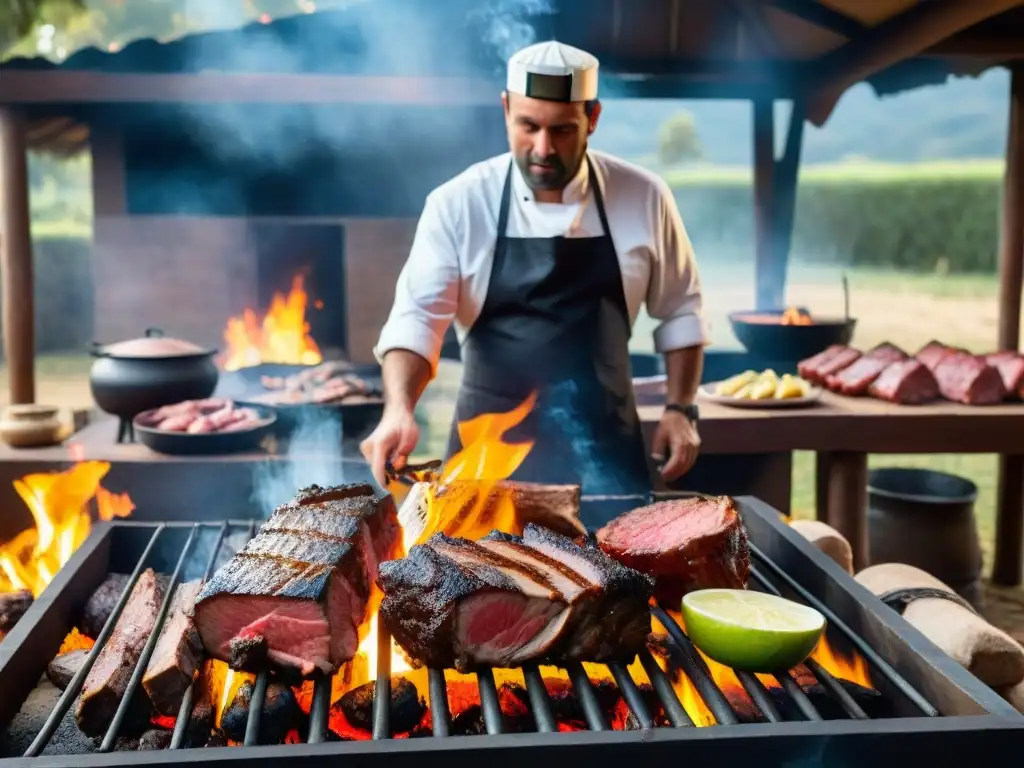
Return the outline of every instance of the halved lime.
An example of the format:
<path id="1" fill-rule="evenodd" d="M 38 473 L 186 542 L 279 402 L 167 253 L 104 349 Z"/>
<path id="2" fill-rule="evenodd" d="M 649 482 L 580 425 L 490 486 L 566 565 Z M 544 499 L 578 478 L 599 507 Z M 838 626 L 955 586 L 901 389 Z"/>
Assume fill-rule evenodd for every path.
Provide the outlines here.
<path id="1" fill-rule="evenodd" d="M 826 626 L 826 619 L 817 610 L 780 597 L 754 591 L 727 589 L 708 589 L 689 593 L 682 598 L 682 612 L 688 636 L 697 647 L 710 658 L 734 669 L 752 672 L 768 673 L 791 668 L 804 661 L 814 649 Z"/>

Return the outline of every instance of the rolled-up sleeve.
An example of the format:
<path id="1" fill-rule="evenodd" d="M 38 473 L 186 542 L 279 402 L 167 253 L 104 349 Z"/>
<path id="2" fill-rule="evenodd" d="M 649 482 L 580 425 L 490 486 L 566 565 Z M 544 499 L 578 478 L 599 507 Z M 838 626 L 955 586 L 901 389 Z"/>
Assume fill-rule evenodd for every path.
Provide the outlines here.
<path id="1" fill-rule="evenodd" d="M 702 313 L 701 285 L 692 245 L 686 231 L 673 195 L 666 183 L 658 186 L 658 201 L 655 208 L 653 259 L 646 303 L 648 313 L 652 318 L 663 321 L 654 330 L 654 349 L 662 353 L 693 346 L 706 345 L 710 340 Z"/>
<path id="2" fill-rule="evenodd" d="M 404 349 L 420 355 L 431 364 L 432 374 L 436 373 L 444 338 L 456 312 L 458 300 L 460 273 L 453 215 L 433 192 L 427 199 L 417 227 L 409 257 L 398 278 L 393 306 L 374 352 L 379 362 L 392 349 Z"/>

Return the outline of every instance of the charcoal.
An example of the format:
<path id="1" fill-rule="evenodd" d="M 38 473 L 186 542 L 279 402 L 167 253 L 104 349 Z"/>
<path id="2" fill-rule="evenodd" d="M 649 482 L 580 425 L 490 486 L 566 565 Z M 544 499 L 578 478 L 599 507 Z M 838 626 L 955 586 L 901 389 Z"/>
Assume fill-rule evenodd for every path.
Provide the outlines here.
<path id="1" fill-rule="evenodd" d="M 40 680 L 36 687 L 28 696 L 0 739 L 0 758 L 13 757 L 20 757 L 30 745 L 45 723 L 61 695 L 61 690 L 44 676 Z M 88 754 L 96 750 L 93 741 L 79 731 L 75 722 L 73 711 L 69 711 L 61 721 L 44 751 L 43 755 L 60 755 L 71 756 Z"/>
<path id="2" fill-rule="evenodd" d="M 117 752 L 129 752 L 138 751 L 140 747 L 140 739 L 136 737 L 122 736 L 116 739 L 113 746 L 112 751 Z M 98 746 L 99 739 L 97 739 L 96 741 Z"/>
<path id="3" fill-rule="evenodd" d="M 204 700 L 197 703 L 193 708 L 186 726 L 182 747 L 187 748 L 196 748 L 206 745 L 210 737 L 215 721 L 215 712 L 213 704 Z"/>
<path id="4" fill-rule="evenodd" d="M 871 719 L 881 719 L 897 716 L 891 705 L 880 692 L 845 680 L 839 680 L 842 686 Z M 842 706 L 819 684 L 801 686 L 807 696 L 824 720 L 841 720 L 849 718 Z M 726 696 L 741 722 L 748 723 L 766 722 L 764 718 L 744 693 L 739 691 L 729 691 Z M 804 719 L 790 697 L 782 688 L 772 686 L 767 689 L 783 720 L 790 721 L 798 721 Z"/>
<path id="5" fill-rule="evenodd" d="M 88 650 L 79 649 L 58 655 L 47 665 L 46 674 L 50 681 L 58 688 L 62 690 L 66 689 L 75 675 L 83 665 L 89 654 Z"/>
<path id="6" fill-rule="evenodd" d="M 34 600 L 33 594 L 27 590 L 21 590 L 13 592 L 0 593 L 0 634 L 10 632 L 31 606 Z"/>
<path id="7" fill-rule="evenodd" d="M 418 725 L 426 711 L 425 701 L 421 698 L 415 685 L 403 677 L 391 678 L 390 722 L 393 733 L 407 733 Z M 372 732 L 373 722 L 373 706 L 375 682 L 371 681 L 348 692 L 334 705 L 340 708 L 348 723 L 355 728 Z"/>
<path id="8" fill-rule="evenodd" d="M 266 666 L 268 648 L 266 638 L 261 635 L 252 637 L 234 637 L 229 644 L 229 665 L 233 670 L 252 671 L 257 671 Z"/>
<path id="9" fill-rule="evenodd" d="M 295 695 L 291 688 L 276 682 L 268 683 L 261 717 L 259 739 L 259 744 L 277 744 L 282 742 L 288 731 L 295 727 L 300 712 Z M 244 740 L 253 690 L 253 684 L 247 681 L 240 686 L 234 697 L 222 715 L 221 727 L 226 737 L 230 740 L 240 742 Z"/>
<path id="10" fill-rule="evenodd" d="M 128 582 L 129 577 L 125 574 L 110 574 L 99 587 L 92 594 L 84 607 L 82 617 L 79 623 L 79 628 L 83 634 L 94 639 L 98 637 L 103 627 L 109 618 Z"/>
<path id="11" fill-rule="evenodd" d="M 228 740 L 222 729 L 214 729 L 210 734 L 205 744 L 205 748 L 211 748 L 226 747 L 228 744 Z"/>
<path id="12" fill-rule="evenodd" d="M 483 717 L 482 711 L 479 705 L 473 705 L 453 716 L 451 731 L 452 735 L 458 735 L 462 736 L 473 735 L 481 735 L 486 734 L 486 726 Z"/>
<path id="13" fill-rule="evenodd" d="M 168 748 L 170 744 L 172 736 L 172 732 L 167 730 L 157 729 L 151 729 L 143 734 L 139 739 L 137 748 L 139 751 L 160 750 Z"/>

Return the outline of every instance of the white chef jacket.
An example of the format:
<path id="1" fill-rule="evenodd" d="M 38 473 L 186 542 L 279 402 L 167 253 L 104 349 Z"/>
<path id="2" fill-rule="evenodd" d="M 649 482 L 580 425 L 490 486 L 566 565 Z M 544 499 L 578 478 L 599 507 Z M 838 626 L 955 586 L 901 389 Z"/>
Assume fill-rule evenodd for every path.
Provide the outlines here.
<path id="1" fill-rule="evenodd" d="M 507 153 L 475 164 L 428 195 L 416 232 L 410 255 L 398 278 L 394 303 L 375 350 L 378 361 L 391 349 L 406 349 L 426 358 L 436 371 L 445 334 L 453 320 L 460 344 L 479 316 L 485 300 L 493 262 L 501 195 L 512 156 Z M 663 322 L 654 330 L 654 349 L 663 352 L 709 343 L 707 329 L 702 317 L 701 287 L 693 250 L 669 186 L 656 174 L 602 152 L 589 152 L 604 198 L 605 209 L 619 263 L 631 327 L 644 301 L 650 316 Z M 586 161 L 563 191 L 563 203 L 538 203 L 517 166 L 512 164 L 512 184 L 507 234 L 511 237 L 597 237 L 604 233 L 590 188 L 591 180 Z"/>

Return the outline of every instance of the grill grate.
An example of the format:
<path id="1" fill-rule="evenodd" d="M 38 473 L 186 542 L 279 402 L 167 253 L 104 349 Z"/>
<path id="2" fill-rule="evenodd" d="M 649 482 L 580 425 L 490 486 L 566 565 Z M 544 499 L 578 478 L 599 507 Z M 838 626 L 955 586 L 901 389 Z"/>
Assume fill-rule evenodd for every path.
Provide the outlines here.
<path id="1" fill-rule="evenodd" d="M 752 585 L 779 596 L 784 591 L 823 612 L 831 625 L 859 651 L 874 672 L 925 717 L 936 717 L 939 711 L 825 605 L 752 545 Z M 203 574 L 209 579 L 229 533 L 236 527 L 250 538 L 255 534 L 255 523 L 193 524 L 178 557 L 158 616 L 157 626 L 130 678 L 129 688 L 99 746 L 99 752 L 111 752 L 153 651 L 176 588 L 204 529 L 215 529 L 216 537 Z M 81 669 L 77 672 L 24 756 L 33 757 L 41 754 L 82 689 L 84 681 L 115 626 L 141 573 L 149 566 L 156 548 L 165 545 L 166 533 L 181 526 L 156 525 L 112 613 Z M 670 669 L 684 673 L 721 727 L 742 722 L 684 631 L 664 609 L 655 606 L 653 614 L 669 633 Z M 391 639 L 383 625 L 379 625 L 375 696 L 373 702 L 372 739 L 385 740 L 393 738 L 390 721 Z M 679 729 L 695 725 L 676 693 L 669 677 L 647 648 L 638 658 L 669 724 Z M 585 668 L 578 662 L 564 668 L 590 731 L 606 731 L 612 729 Z M 522 669 L 527 697 L 538 733 L 551 733 L 559 728 L 539 667 L 532 665 Z M 629 711 L 642 730 L 655 728 L 654 718 L 636 682 L 623 664 L 608 664 L 611 675 Z M 487 734 L 497 735 L 508 731 L 492 669 L 477 673 L 481 714 Z M 443 670 L 430 669 L 427 676 L 434 738 L 445 738 L 454 733 Z M 812 659 L 806 664 L 825 693 L 851 721 L 869 719 L 865 711 L 835 677 Z M 307 743 L 322 743 L 328 739 L 328 719 L 331 700 L 331 679 L 321 676 L 314 683 Z M 737 672 L 737 678 L 764 720 L 772 724 L 786 719 L 765 685 L 753 673 Z M 789 670 L 773 674 L 802 720 L 817 721 L 825 719 Z M 256 675 L 243 745 L 257 745 L 269 677 L 266 669 Z M 168 749 L 181 749 L 195 698 L 194 683 L 186 690 Z"/>

